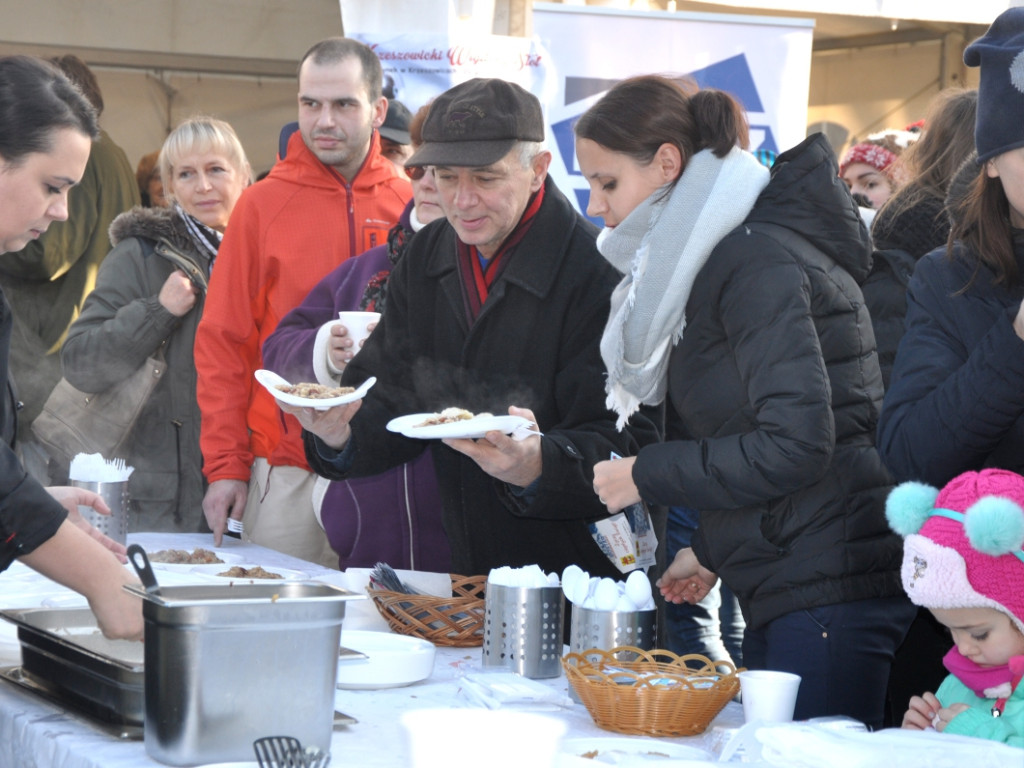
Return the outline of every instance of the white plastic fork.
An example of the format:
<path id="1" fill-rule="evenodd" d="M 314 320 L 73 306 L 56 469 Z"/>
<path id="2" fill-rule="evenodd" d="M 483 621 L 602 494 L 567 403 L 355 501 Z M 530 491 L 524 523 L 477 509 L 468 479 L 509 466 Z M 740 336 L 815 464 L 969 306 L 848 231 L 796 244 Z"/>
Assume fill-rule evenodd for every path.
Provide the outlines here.
<path id="1" fill-rule="evenodd" d="M 521 441 L 535 436 L 539 437 L 543 437 L 543 433 L 536 428 L 536 424 L 532 423 L 528 425 L 521 425 L 514 428 L 510 435 L 515 441 Z"/>

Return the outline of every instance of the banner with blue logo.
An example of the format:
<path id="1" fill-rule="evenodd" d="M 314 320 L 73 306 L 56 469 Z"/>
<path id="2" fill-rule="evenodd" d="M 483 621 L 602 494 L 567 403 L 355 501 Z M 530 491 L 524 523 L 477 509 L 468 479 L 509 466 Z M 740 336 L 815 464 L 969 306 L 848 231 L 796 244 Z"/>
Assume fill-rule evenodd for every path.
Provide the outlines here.
<path id="1" fill-rule="evenodd" d="M 698 85 L 728 91 L 744 105 L 750 125 L 751 150 L 764 149 L 778 153 L 805 139 L 813 28 L 812 20 L 725 15 L 622 11 L 596 7 L 540 3 L 534 4 L 534 33 L 549 54 L 549 65 L 554 71 L 554 93 L 544 102 L 551 131 L 548 142 L 555 156 L 549 171 L 555 183 L 585 212 L 590 191 L 576 164 L 572 127 L 574 121 L 616 82 L 634 75 L 654 73 L 694 80 Z"/>

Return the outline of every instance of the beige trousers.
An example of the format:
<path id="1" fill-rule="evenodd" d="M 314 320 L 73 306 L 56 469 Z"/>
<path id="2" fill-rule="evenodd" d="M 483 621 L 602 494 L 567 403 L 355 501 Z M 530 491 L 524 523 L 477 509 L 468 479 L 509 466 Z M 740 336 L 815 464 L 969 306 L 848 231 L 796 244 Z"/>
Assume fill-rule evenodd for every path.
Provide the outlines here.
<path id="1" fill-rule="evenodd" d="M 313 489 L 317 475 L 301 468 L 290 466 L 270 466 L 265 458 L 256 458 L 252 467 L 245 513 L 243 539 L 330 568 L 338 569 L 338 556 L 330 547 L 328 540 L 313 511 Z"/>

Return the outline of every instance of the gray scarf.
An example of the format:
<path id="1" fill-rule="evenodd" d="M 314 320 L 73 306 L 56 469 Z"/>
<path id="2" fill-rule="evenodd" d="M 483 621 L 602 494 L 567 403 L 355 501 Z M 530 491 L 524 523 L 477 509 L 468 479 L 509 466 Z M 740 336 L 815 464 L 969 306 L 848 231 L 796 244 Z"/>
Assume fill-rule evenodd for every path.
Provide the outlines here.
<path id="1" fill-rule="evenodd" d="M 691 158 L 672 190 L 660 189 L 633 210 L 616 228 L 602 230 L 596 244 L 606 260 L 626 275 L 612 293 L 610 315 L 599 347 L 607 370 L 607 406 L 618 414 L 617 428 L 621 430 L 641 404 L 655 405 L 663 402 L 667 387 L 667 366 L 671 349 L 682 337 L 685 324 L 685 310 L 693 283 L 715 246 L 746 218 L 769 179 L 769 172 L 749 153 L 736 147 L 724 158 L 716 158 L 710 150 L 702 150 Z"/>

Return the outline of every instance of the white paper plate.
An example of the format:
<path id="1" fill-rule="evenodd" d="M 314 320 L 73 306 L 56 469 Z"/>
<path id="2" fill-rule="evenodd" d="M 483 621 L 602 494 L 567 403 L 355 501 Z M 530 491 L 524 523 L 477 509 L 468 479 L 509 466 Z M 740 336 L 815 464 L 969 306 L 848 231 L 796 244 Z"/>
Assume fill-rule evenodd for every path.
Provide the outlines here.
<path id="1" fill-rule="evenodd" d="M 560 750 L 563 756 L 581 758 L 586 753 L 596 751 L 597 755 L 586 761 L 593 767 L 604 765 L 635 766 L 657 766 L 710 765 L 714 765 L 714 756 L 705 750 L 664 740 L 651 738 L 584 738 L 563 739 Z"/>
<path id="2" fill-rule="evenodd" d="M 260 579 L 248 577 L 220 576 L 220 573 L 236 566 L 248 569 L 256 568 L 258 564 L 236 563 L 229 564 L 209 564 L 192 566 L 192 572 L 201 574 L 239 582 L 257 581 L 264 582 L 272 582 L 286 580 L 302 580 L 308 578 L 308 573 L 301 571 L 264 565 L 260 565 L 265 571 L 281 575 L 283 579 Z"/>
<path id="3" fill-rule="evenodd" d="M 333 407 L 362 399 L 370 388 L 375 384 L 377 378 L 373 377 L 368 379 L 352 393 L 333 398 L 316 399 L 312 398 L 304 398 L 289 394 L 278 389 L 279 385 L 288 386 L 292 383 L 271 371 L 264 369 L 258 369 L 254 374 L 258 382 L 278 401 L 297 407 L 311 407 L 317 410 L 326 410 Z"/>
<path id="4" fill-rule="evenodd" d="M 387 632 L 352 630 L 342 630 L 341 645 L 364 653 L 368 658 L 344 658 L 339 660 L 337 687 L 345 689 L 375 689 L 401 687 L 426 679 L 432 673 L 436 648 L 432 643 L 424 639 Z"/>
<path id="5" fill-rule="evenodd" d="M 510 435 L 518 429 L 529 429 L 534 423 L 522 417 L 509 415 L 499 416 L 478 416 L 471 419 L 442 424 L 421 427 L 415 426 L 434 416 L 433 412 L 407 415 L 393 419 L 386 425 L 388 430 L 399 433 L 411 438 L 426 439 L 461 438 L 478 439 L 483 437 L 487 432 L 496 430 Z"/>
<path id="6" fill-rule="evenodd" d="M 241 562 L 243 559 L 241 555 L 234 553 L 228 553 L 211 547 L 203 547 L 212 552 L 224 562 L 220 563 L 205 563 L 201 564 L 193 563 L 163 563 L 150 561 L 152 569 L 159 571 L 189 572 L 200 566 L 219 566 L 223 570 Z M 191 548 L 184 551 L 193 552 Z"/>

